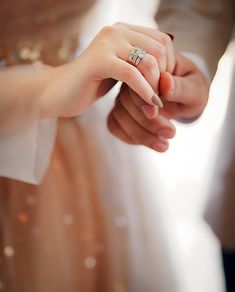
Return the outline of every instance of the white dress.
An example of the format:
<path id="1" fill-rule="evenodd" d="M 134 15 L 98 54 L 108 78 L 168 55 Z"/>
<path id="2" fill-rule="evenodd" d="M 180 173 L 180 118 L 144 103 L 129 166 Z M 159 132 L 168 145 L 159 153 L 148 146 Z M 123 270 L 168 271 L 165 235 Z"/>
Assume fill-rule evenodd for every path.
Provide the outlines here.
<path id="1" fill-rule="evenodd" d="M 3 176 L 8 178 L 0 178 L 0 203 L 1 225 L 0 242 L 3 253 L 0 260 L 0 289 L 9 292 L 79 292 L 125 292 L 176 292 L 178 288 L 165 235 L 167 227 L 164 223 L 156 173 L 150 177 L 147 171 L 152 155 L 156 155 L 153 151 L 124 144 L 109 133 L 106 126 L 106 117 L 113 104 L 115 90 L 77 119 L 61 119 L 57 121 L 57 137 L 52 132 L 56 130 L 55 121 L 40 121 L 27 130 L 10 138 L 11 146 L 6 149 L 7 141 L 1 140 L 2 151 L 8 152 L 8 159 L 1 154 Z M 108 6 L 115 13 L 116 1 L 112 7 L 110 2 L 101 2 L 95 10 Z M 97 11 L 87 15 L 97 25 L 95 14 L 100 20 L 100 25 L 104 24 Z M 87 26 L 83 44 L 90 42 Z M 33 185 L 27 182 L 36 182 L 41 177 L 40 185 Z M 16 160 L 10 161 L 11 153 L 15 153 Z M 38 141 L 42 141 L 44 146 L 39 147 Z M 142 156 L 144 150 L 151 154 Z M 113 20 L 109 18 L 106 23 Z M 94 31 L 92 25 L 89 29 Z"/>

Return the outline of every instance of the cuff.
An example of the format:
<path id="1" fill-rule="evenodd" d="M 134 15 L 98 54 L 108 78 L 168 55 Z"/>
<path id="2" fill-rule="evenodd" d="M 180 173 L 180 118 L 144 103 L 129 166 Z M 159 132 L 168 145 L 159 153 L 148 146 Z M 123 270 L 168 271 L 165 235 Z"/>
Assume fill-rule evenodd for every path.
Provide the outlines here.
<path id="1" fill-rule="evenodd" d="M 39 184 L 42 180 L 49 163 L 51 152 L 52 152 L 55 140 L 57 128 L 57 119 L 53 119 L 46 119 L 35 122 L 27 128 L 20 130 L 16 133 L 7 135 L 0 138 L 0 176 L 18 180 L 34 184 Z"/>

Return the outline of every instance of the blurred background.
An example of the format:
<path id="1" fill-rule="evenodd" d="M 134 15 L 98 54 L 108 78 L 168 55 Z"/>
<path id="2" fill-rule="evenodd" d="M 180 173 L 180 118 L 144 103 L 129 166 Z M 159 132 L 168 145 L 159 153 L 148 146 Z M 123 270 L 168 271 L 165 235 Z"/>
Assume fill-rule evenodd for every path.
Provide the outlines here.
<path id="1" fill-rule="evenodd" d="M 213 181 L 213 163 L 227 106 L 231 67 L 229 53 L 228 51 L 220 62 L 218 72 L 212 85 L 209 104 L 205 112 L 198 122 L 188 125 L 177 124 L 177 137 L 171 141 L 170 149 L 164 154 L 154 154 L 143 148 L 141 158 L 149 171 L 156 174 L 156 181 L 149 182 L 156 185 L 156 199 L 161 202 L 163 212 L 165 233 L 170 244 L 170 250 L 180 283 L 182 292 L 224 292 L 224 287 L 219 249 L 219 244 L 210 228 L 203 219 L 203 212 L 207 202 L 210 185 Z M 90 38 L 105 24 L 112 24 L 117 21 L 122 21 L 140 25 L 157 26 L 153 18 L 158 4 L 156 0 L 114 0 L 110 1 L 100 0 L 98 13 L 96 8 L 88 17 L 87 23 L 85 22 L 84 36 Z M 90 25 L 91 16 L 94 20 L 94 25 Z M 101 11 L 109 11 L 105 16 Z M 155 220 L 158 220 L 157 213 Z"/>

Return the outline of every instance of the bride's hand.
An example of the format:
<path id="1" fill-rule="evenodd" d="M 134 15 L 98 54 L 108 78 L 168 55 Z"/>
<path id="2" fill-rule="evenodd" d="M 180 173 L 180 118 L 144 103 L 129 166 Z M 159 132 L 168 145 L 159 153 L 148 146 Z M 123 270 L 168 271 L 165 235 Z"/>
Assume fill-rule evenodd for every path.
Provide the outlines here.
<path id="1" fill-rule="evenodd" d="M 147 103 L 153 106 L 153 96 L 156 98 L 154 89 L 146 80 L 146 76 L 152 75 L 157 85 L 159 77 L 159 72 L 173 71 L 175 63 L 171 38 L 168 35 L 154 29 L 147 28 L 122 24 L 117 24 L 102 29 L 94 39 L 90 45 L 78 59 L 66 65 L 48 70 L 46 81 L 46 85 L 40 99 L 41 117 L 48 117 L 52 116 L 59 117 L 69 117 L 77 115 L 81 113 L 89 107 L 98 98 L 103 95 L 114 85 L 117 80 L 123 81 Z M 128 57 L 133 47 L 142 48 L 147 52 L 140 64 L 136 67 L 128 62 Z"/>
<path id="2" fill-rule="evenodd" d="M 175 127 L 168 119 L 159 114 L 157 106 L 153 106 L 147 103 L 142 99 L 130 88 L 125 85 L 123 85 L 117 99 L 117 101 L 108 118 L 107 124 L 110 132 L 118 138 L 129 144 L 142 145 L 146 146 L 159 152 L 165 152 L 168 148 L 169 144 L 168 139 L 174 138 L 175 132 Z M 149 63 L 148 70 L 142 73 L 155 92 L 158 92 L 160 73 L 165 72 L 153 63 Z M 173 62 L 167 62 L 172 66 L 167 71 L 172 73 L 174 69 L 174 56 L 172 58 L 173 49 L 168 56 Z M 138 66 L 141 70 L 142 62 Z"/>

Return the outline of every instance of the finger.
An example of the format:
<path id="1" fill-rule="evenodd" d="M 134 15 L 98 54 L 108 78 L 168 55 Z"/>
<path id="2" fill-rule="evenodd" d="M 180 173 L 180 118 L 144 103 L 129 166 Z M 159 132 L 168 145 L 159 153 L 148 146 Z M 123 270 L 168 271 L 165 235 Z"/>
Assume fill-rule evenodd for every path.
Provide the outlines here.
<path id="1" fill-rule="evenodd" d="M 164 101 L 164 108 L 159 110 L 159 114 L 162 116 L 166 117 L 165 118 L 170 120 L 179 118 L 182 114 L 183 110 L 184 112 L 184 106 L 183 108 L 182 104 L 173 102 Z"/>
<path id="2" fill-rule="evenodd" d="M 174 76 L 169 73 L 166 72 L 161 74 L 159 90 L 160 91 L 160 95 L 166 100 L 172 102 L 177 102 L 181 103 L 185 105 L 190 104 L 198 97 L 196 96 L 200 97 L 200 88 L 198 88 L 198 84 L 195 80 L 194 75 L 195 74 L 181 77 L 179 76 Z"/>
<path id="3" fill-rule="evenodd" d="M 176 62 L 175 69 L 173 75 L 180 76 L 189 75 L 191 73 L 196 71 L 197 69 L 196 65 L 189 59 L 185 57 L 179 53 L 176 53 Z"/>
<path id="4" fill-rule="evenodd" d="M 172 118 L 184 118 L 194 120 L 200 116 L 206 105 L 208 100 L 208 96 L 209 90 L 208 84 L 204 77 L 200 72 L 195 72 L 197 73 L 192 73 L 183 77 L 168 75 L 168 73 L 163 74 L 163 79 L 161 76 L 160 83 L 160 92 L 164 102 L 164 109 L 163 114 L 168 112 Z M 167 114 L 166 117 L 170 117 Z"/>
<path id="5" fill-rule="evenodd" d="M 139 125 L 128 113 L 122 105 L 118 102 L 115 106 L 113 110 L 113 115 L 116 121 L 118 122 L 120 126 L 125 132 L 130 137 L 138 144 L 141 144 L 153 149 L 159 151 L 163 152 L 167 150 L 169 146 L 168 140 L 158 135 L 154 135 Z"/>
<path id="6" fill-rule="evenodd" d="M 124 107 L 125 107 L 128 112 L 130 111 L 133 118 L 140 121 L 146 119 L 146 118 L 151 119 L 155 118 L 158 114 L 158 107 L 149 105 L 144 101 L 140 98 L 139 97 L 140 101 L 137 107 L 133 102 L 131 95 L 135 94 L 134 93 L 134 92 L 129 90 L 129 88 L 123 86 L 116 102 L 120 102 L 120 100 L 122 100 L 121 102 Z M 140 116 L 139 118 L 137 117 Z"/>
<path id="7" fill-rule="evenodd" d="M 145 54 L 143 58 L 137 67 L 138 69 L 142 74 L 150 85 L 151 85 L 155 92 L 157 92 L 159 83 L 160 73 L 158 65 L 156 58 L 149 54 Z"/>
<path id="8" fill-rule="evenodd" d="M 125 27 L 129 29 L 130 30 L 143 34 L 150 37 L 151 38 L 160 43 L 166 48 L 166 56 L 167 54 L 166 63 L 166 70 L 171 73 L 173 73 L 175 66 L 176 61 L 175 60 L 175 56 L 172 39 L 167 33 L 164 33 L 154 28 L 149 28 L 122 23 L 118 23 L 117 25 Z"/>
<path id="9" fill-rule="evenodd" d="M 155 92 L 158 92 L 160 72 L 159 69 L 156 59 L 151 55 L 146 53 L 143 58 L 138 65 L 137 68 L 141 73 L 144 77 L 147 82 L 151 85 Z M 163 104 L 160 98 L 156 95 L 155 96 L 152 100 L 154 104 L 161 108 L 163 107 Z M 151 110 L 151 107 L 147 107 L 146 105 L 146 110 L 148 110 L 156 112 L 156 110 Z M 154 116 L 150 116 L 151 119 Z"/>
<path id="10" fill-rule="evenodd" d="M 159 131 L 164 132 L 164 137 L 170 139 L 168 138 L 173 138 L 175 134 L 175 126 L 167 119 L 160 115 L 158 115 L 151 119 L 146 119 L 145 112 L 145 106 L 149 106 L 138 97 L 134 92 L 130 92 L 129 96 L 131 97 L 127 98 L 126 97 L 125 92 L 122 94 L 120 94 L 119 101 L 131 117 L 143 128 L 151 133 L 155 135 L 159 135 Z"/>
<path id="11" fill-rule="evenodd" d="M 121 140 L 129 144 L 135 145 L 137 143 L 130 138 L 125 131 L 121 128 L 119 124 L 113 116 L 113 110 L 109 115 L 107 121 L 107 125 L 110 132 L 115 136 Z"/>
<path id="12" fill-rule="evenodd" d="M 167 59 L 166 50 L 165 46 L 151 38 L 147 36 L 137 32 L 134 32 L 130 30 L 126 30 L 126 32 L 127 40 L 132 47 L 138 47 L 143 49 L 148 53 L 155 57 L 158 63 L 159 68 L 161 73 L 166 71 L 166 61 Z"/>
<path id="13" fill-rule="evenodd" d="M 154 105 L 154 99 L 152 98 L 158 98 L 150 84 L 148 83 L 138 69 L 130 64 L 120 59 L 115 56 L 113 60 L 104 64 L 103 65 L 103 72 L 101 78 L 112 78 L 121 81 L 125 83 L 131 88 L 144 100 L 150 105 Z"/>

